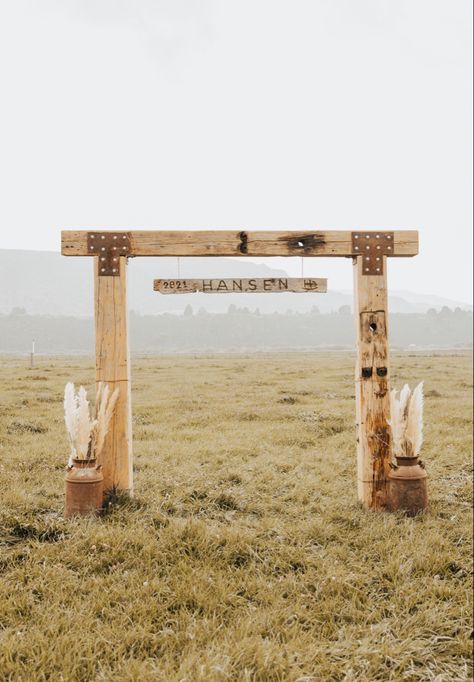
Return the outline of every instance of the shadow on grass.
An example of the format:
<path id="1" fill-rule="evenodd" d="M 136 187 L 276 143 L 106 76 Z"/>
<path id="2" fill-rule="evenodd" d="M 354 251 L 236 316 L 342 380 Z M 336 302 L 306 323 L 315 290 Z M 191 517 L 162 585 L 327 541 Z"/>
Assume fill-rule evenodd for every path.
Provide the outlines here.
<path id="1" fill-rule="evenodd" d="M 110 517 L 115 512 L 120 510 L 127 511 L 135 511 L 144 510 L 146 507 L 146 503 L 138 498 L 131 496 L 129 492 L 118 489 L 114 487 L 105 493 L 103 505 L 101 512 L 101 516 L 104 518 Z"/>
<path id="2" fill-rule="evenodd" d="M 43 543 L 51 543 L 58 542 L 65 539 L 67 535 L 66 529 L 63 523 L 57 523 L 45 522 L 41 519 L 37 519 L 31 522 L 23 522 L 19 520 L 6 527 L 2 533 L 0 530 L 0 543 L 7 546 L 16 544 L 26 540 L 34 540 Z"/>

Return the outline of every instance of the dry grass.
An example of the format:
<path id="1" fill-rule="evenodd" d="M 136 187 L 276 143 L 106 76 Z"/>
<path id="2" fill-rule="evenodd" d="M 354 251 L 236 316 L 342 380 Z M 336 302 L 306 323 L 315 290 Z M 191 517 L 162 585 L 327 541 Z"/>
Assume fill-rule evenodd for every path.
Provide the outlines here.
<path id="1" fill-rule="evenodd" d="M 64 468 L 68 451 L 62 413 L 62 392 L 67 379 L 93 390 L 91 360 L 45 359 L 38 370 L 29 371 L 20 360 L 2 360 L 0 391 L 0 552 L 0 668 L 2 680 L 221 682 L 226 681 L 420 681 L 452 682 L 471 679 L 471 390 L 470 358 L 449 356 L 394 356 L 394 386 L 424 380 L 426 392 L 424 458 L 430 478 L 431 510 L 416 519 L 361 511 L 355 499 L 353 365 L 348 355 L 290 355 L 137 359 L 134 364 L 134 399 L 136 498 L 113 498 L 103 519 L 67 522 L 62 517 Z"/>

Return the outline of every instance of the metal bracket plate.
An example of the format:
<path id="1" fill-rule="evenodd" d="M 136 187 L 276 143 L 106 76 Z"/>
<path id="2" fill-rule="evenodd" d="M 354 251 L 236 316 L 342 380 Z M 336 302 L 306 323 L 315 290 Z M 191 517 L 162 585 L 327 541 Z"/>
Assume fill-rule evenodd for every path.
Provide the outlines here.
<path id="1" fill-rule="evenodd" d="M 352 242 L 352 255 L 363 257 L 363 275 L 383 275 L 383 256 L 394 256 L 394 232 L 373 232 L 351 232 Z"/>
<path id="2" fill-rule="evenodd" d="M 99 276 L 118 276 L 120 271 L 119 266 L 119 258 L 131 256 L 131 241 L 129 232 L 87 232 L 87 246 L 89 254 L 95 256 L 99 256 Z"/>

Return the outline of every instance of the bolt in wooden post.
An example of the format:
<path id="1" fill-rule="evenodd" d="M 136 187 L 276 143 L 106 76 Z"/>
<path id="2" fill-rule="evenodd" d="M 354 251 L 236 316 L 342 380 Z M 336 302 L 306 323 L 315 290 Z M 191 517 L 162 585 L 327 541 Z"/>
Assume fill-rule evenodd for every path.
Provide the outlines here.
<path id="1" fill-rule="evenodd" d="M 131 400 L 130 364 L 128 334 L 128 319 L 126 285 L 126 272 L 127 262 L 125 257 L 119 257 L 119 273 L 114 276 L 99 275 L 99 259 L 94 257 L 95 276 L 95 321 L 96 343 L 96 382 L 106 382 L 112 391 L 118 387 L 120 392 L 102 454 L 100 459 L 103 466 L 104 490 L 115 488 L 132 492 L 133 486 L 132 452 Z"/>
<path id="2" fill-rule="evenodd" d="M 389 356 L 387 332 L 387 258 L 383 256 L 382 274 L 368 275 L 363 273 L 363 258 L 358 256 L 354 260 L 354 313 L 356 329 L 357 353 L 355 384 L 356 392 L 357 448 L 357 477 L 358 497 L 365 508 L 376 509 L 384 508 L 386 504 L 387 488 L 387 480 L 391 455 L 391 434 L 388 422 L 390 418 L 389 371 Z"/>

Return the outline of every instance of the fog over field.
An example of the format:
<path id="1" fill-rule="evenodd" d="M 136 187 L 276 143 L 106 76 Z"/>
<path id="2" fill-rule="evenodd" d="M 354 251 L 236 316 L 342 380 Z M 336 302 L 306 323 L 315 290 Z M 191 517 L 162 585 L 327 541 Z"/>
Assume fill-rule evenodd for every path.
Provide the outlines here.
<path id="1" fill-rule="evenodd" d="M 268 312 L 285 312 L 289 310 L 307 312 L 316 306 L 321 313 L 337 312 L 342 305 L 353 305 L 352 290 L 337 290 L 328 274 L 333 259 L 306 258 L 303 265 L 303 274 L 307 276 L 328 277 L 328 292 L 324 294 L 255 294 L 163 296 L 153 291 L 153 279 L 158 278 L 195 277 L 199 278 L 268 277 L 302 276 L 301 258 L 278 259 L 284 267 L 276 268 L 262 263 L 230 258 L 164 258 L 130 258 L 128 270 L 129 284 L 129 308 L 139 314 L 154 314 L 162 312 L 183 312 L 188 304 L 196 310 L 202 307 L 209 312 L 226 312 L 230 305 Z M 62 315 L 80 317 L 93 315 L 93 271 L 91 258 L 68 258 L 54 252 L 11 250 L 0 250 L 0 313 L 8 314 L 15 307 L 24 308 L 29 314 Z M 465 292 L 465 298 L 459 300 L 428 293 L 391 290 L 389 276 L 389 310 L 393 313 L 423 313 L 432 308 L 439 310 L 444 306 L 472 311 L 471 292 Z M 335 259 L 341 262 L 352 277 L 351 259 Z M 408 259 L 414 267 L 417 259 Z"/>
<path id="2" fill-rule="evenodd" d="M 162 295 L 152 290 L 154 277 L 185 277 L 285 277 L 286 271 L 265 265 L 228 258 L 182 258 L 178 263 L 176 258 L 131 258 L 128 266 L 131 352 L 180 352 L 290 350 L 322 349 L 328 347 L 354 348 L 355 331 L 351 310 L 353 302 L 352 291 L 334 291 L 328 279 L 328 293 L 259 293 Z M 37 353 L 91 353 L 94 347 L 93 328 L 93 280 L 91 258 L 64 258 L 59 253 L 0 250 L 0 352 L 28 353 L 34 338 Z M 392 291 L 389 297 L 390 344 L 399 348 L 464 348 L 472 346 L 472 305 L 437 296 Z M 311 268 L 324 276 L 327 259 L 322 259 Z M 347 259 L 345 265 L 350 271 L 351 263 Z"/>

